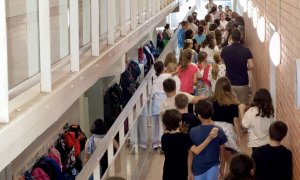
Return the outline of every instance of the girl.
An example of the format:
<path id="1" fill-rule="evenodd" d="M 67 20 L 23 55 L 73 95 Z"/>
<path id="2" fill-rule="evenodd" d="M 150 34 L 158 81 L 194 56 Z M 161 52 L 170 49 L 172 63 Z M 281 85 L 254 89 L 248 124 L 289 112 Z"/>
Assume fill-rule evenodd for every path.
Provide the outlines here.
<path id="1" fill-rule="evenodd" d="M 185 42 L 183 50 L 189 49 L 192 50 L 193 57 L 192 58 L 192 62 L 196 63 L 198 58 L 198 54 L 197 53 L 193 48 L 194 48 L 193 45 L 193 40 L 191 39 L 186 39 Z"/>
<path id="2" fill-rule="evenodd" d="M 230 80 L 226 77 L 220 77 L 216 83 L 215 92 L 213 96 L 209 98 L 212 103 L 214 112 L 212 118 L 217 126 L 221 127 L 224 131 L 228 140 L 228 141 L 225 145 L 225 162 L 228 162 L 231 156 L 235 153 L 240 151 L 239 144 L 240 139 L 239 106 L 240 103 L 237 98 L 233 93 L 231 86 Z"/>
<path id="3" fill-rule="evenodd" d="M 203 43 L 204 39 L 205 41 L 206 35 L 204 33 L 205 28 L 201 25 L 198 27 L 198 34 L 194 36 L 193 40 L 194 38 L 199 46 Z"/>
<path id="4" fill-rule="evenodd" d="M 235 156 L 231 159 L 229 170 L 230 168 L 230 171 L 225 180 L 255 180 L 254 166 L 254 161 L 247 155 L 241 154 L 239 154 Z"/>
<path id="5" fill-rule="evenodd" d="M 163 81 L 171 77 L 171 74 L 164 73 L 165 69 L 164 68 L 164 64 L 162 61 L 158 61 L 154 64 L 154 68 L 156 73 L 153 80 L 153 85 L 151 97 L 152 97 L 152 149 L 157 149 L 161 147 L 160 142 L 161 136 L 163 131 L 161 122 L 159 116 L 160 118 L 160 106 L 162 102 L 167 98 L 163 89 Z"/>
<path id="6" fill-rule="evenodd" d="M 203 94 L 206 98 L 210 96 L 211 88 L 211 84 L 209 78 L 208 80 L 209 70 L 211 66 L 211 65 L 207 63 L 207 54 L 204 52 L 199 52 L 198 59 L 198 63 L 197 65 L 201 75 L 202 75 L 201 78 L 198 79 L 198 85 L 196 90 L 196 94 L 197 96 Z"/>
<path id="7" fill-rule="evenodd" d="M 223 40 L 222 33 L 220 29 L 215 29 L 214 33 L 215 33 L 216 44 L 220 50 L 221 46 L 222 47 Z"/>
<path id="8" fill-rule="evenodd" d="M 177 70 L 181 83 L 180 90 L 181 92 L 185 92 L 193 95 L 194 92 L 193 87 L 194 83 L 196 85 L 197 83 L 198 69 L 196 65 L 194 64 L 192 64 L 193 52 L 190 48 L 186 49 L 182 52 L 181 57 L 180 64 Z M 189 104 L 188 111 L 192 113 L 193 113 L 193 105 L 191 104 Z"/>
<path id="9" fill-rule="evenodd" d="M 188 135 L 180 132 L 179 128 L 181 123 L 182 117 L 181 113 L 175 109 L 170 110 L 166 110 L 163 116 L 163 122 L 166 129 L 165 133 L 162 137 L 162 149 L 165 154 L 165 158 L 163 170 L 163 180 L 172 180 L 176 179 L 180 180 L 184 180 L 188 179 L 188 176 L 192 176 L 192 172 L 188 174 L 188 156 L 192 157 L 192 154 L 188 153 L 192 152 L 195 154 L 199 154 L 218 134 L 218 128 L 213 128 L 209 134 L 209 136 L 205 139 L 203 143 L 198 146 L 193 145 Z"/>
<path id="10" fill-rule="evenodd" d="M 228 21 L 226 21 L 226 15 L 224 12 L 220 14 L 220 27 L 221 31 L 225 31 L 225 29 L 228 23 Z"/>
<path id="11" fill-rule="evenodd" d="M 215 85 L 217 81 L 220 77 L 225 77 L 226 71 L 226 67 L 224 63 L 222 63 L 219 52 L 218 52 L 214 54 L 213 59 L 214 57 L 214 62 L 210 68 L 209 71 L 208 75 L 208 79 L 211 83 L 211 89 L 214 94 L 215 90 Z"/>
<path id="12" fill-rule="evenodd" d="M 214 37 L 214 33 L 212 32 L 211 32 L 206 35 L 206 38 L 202 44 L 202 48 L 201 46 L 200 51 L 206 52 L 208 56 L 207 55 L 207 60 L 209 64 L 211 64 L 215 61 L 213 61 L 213 56 L 216 52 L 220 52 L 219 51 L 218 45 L 217 47 L 215 41 Z"/>
<path id="13" fill-rule="evenodd" d="M 274 109 L 271 96 L 268 90 L 266 89 L 258 89 L 255 93 L 250 109 L 246 112 L 242 120 L 242 125 L 246 128 L 248 129 L 249 138 L 248 142 L 248 146 L 252 148 L 253 151 L 258 147 L 262 146 L 268 143 L 269 138 L 269 134 L 268 131 L 271 124 L 271 123 L 275 121 L 274 116 Z"/>
<path id="14" fill-rule="evenodd" d="M 169 63 L 173 63 L 177 64 L 178 62 L 177 61 L 176 54 L 172 52 L 167 54 L 164 62 L 164 66 L 167 67 Z"/>
<path id="15" fill-rule="evenodd" d="M 179 78 L 177 74 L 177 64 L 175 63 L 167 63 L 169 64 L 165 67 L 166 69 L 166 73 L 170 74 L 172 75 L 172 79 L 176 82 L 176 93 L 179 93 L 180 91 L 180 87 L 181 83 Z"/>

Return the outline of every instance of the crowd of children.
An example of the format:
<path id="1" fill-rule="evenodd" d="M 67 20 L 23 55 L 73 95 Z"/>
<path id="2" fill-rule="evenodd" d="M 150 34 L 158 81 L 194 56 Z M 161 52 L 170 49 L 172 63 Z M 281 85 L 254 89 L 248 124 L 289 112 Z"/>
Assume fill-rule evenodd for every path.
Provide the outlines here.
<path id="1" fill-rule="evenodd" d="M 165 156 L 163 175 L 163 180 L 216 180 L 220 179 L 233 180 L 239 180 L 270 179 L 275 180 L 284 179 L 288 180 L 292 179 L 292 153 L 280 143 L 287 133 L 287 127 L 283 121 L 275 121 L 273 103 L 269 91 L 265 89 L 258 89 L 253 98 L 253 102 L 249 102 L 249 86 L 248 71 L 254 68 L 251 51 L 243 46 L 244 41 L 243 18 L 226 7 L 223 13 L 223 6 L 218 6 L 211 0 L 206 6 L 208 13 L 204 20 L 198 20 L 196 11 L 185 21 L 181 22 L 181 26 L 178 30 L 178 49 L 180 53 L 178 61 L 175 53 L 168 54 L 164 63 L 157 61 L 154 66 L 156 74 L 153 80 L 152 105 L 152 149 L 160 148 Z M 240 146 L 241 134 L 241 127 L 248 129 L 248 145 L 252 150 L 252 157 L 242 154 Z"/>

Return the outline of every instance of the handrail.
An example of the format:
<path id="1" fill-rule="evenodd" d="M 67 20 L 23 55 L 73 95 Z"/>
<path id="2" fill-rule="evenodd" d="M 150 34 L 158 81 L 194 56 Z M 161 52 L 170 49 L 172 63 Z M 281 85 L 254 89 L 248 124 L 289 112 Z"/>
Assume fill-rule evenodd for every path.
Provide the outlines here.
<path id="1" fill-rule="evenodd" d="M 126 139 L 134 126 L 140 113 L 150 97 L 152 89 L 152 78 L 154 75 L 154 68 L 152 67 L 132 97 L 116 120 L 113 125 L 105 136 L 101 141 L 101 146 L 97 146 L 97 148 L 83 168 L 79 175 L 77 176 L 77 180 L 89 179 L 90 176 L 93 175 L 94 180 L 100 180 L 100 169 L 99 164 L 101 159 L 107 150 L 108 156 L 108 170 L 114 160 L 120 152 L 121 148 L 124 144 Z M 174 51 L 176 47 L 177 41 L 177 30 L 170 40 L 157 60 L 158 61 L 164 61 L 167 54 Z M 113 141 L 117 134 L 119 134 L 119 148 L 115 154 L 113 148 Z M 128 120 L 129 129 L 126 133 L 124 129 L 124 124 L 126 120 Z M 190 10 L 188 14 L 190 14 L 195 8 L 195 7 Z M 107 170 L 103 177 L 105 177 L 105 175 L 108 171 Z"/>

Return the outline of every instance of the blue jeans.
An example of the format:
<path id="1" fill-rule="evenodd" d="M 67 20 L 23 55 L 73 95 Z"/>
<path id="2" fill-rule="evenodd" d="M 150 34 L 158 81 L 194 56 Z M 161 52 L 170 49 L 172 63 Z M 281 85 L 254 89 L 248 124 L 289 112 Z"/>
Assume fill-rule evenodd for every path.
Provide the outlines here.
<path id="1" fill-rule="evenodd" d="M 202 174 L 197 176 L 194 176 L 194 180 L 218 180 L 219 172 L 219 166 L 217 165 L 218 166 L 214 166 L 212 167 L 208 170 Z"/>

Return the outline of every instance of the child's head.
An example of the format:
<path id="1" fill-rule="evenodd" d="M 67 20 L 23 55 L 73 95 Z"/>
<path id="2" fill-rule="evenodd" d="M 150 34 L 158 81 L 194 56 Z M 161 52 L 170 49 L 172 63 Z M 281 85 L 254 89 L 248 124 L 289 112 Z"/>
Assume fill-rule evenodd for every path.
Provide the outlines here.
<path id="1" fill-rule="evenodd" d="M 181 24 L 183 29 L 186 29 L 184 30 L 188 29 L 188 22 L 186 21 L 182 21 Z"/>
<path id="2" fill-rule="evenodd" d="M 176 92 L 176 83 L 173 79 L 169 78 L 165 80 L 164 80 L 163 84 L 163 88 L 166 94 L 167 92 L 167 94 L 170 93 Z"/>
<path id="3" fill-rule="evenodd" d="M 229 170 L 230 171 L 225 180 L 253 180 L 255 176 L 254 175 L 254 162 L 248 155 L 242 154 L 237 154 L 231 158 Z"/>
<path id="4" fill-rule="evenodd" d="M 252 106 L 256 106 L 259 110 L 259 114 L 258 112 L 257 116 L 266 117 L 271 118 L 269 117 L 274 117 L 274 109 L 272 101 L 272 99 L 271 95 L 267 89 L 261 88 L 256 91 L 253 99 L 253 103 Z"/>
<path id="5" fill-rule="evenodd" d="M 195 112 L 202 122 L 202 120 L 207 120 L 209 119 L 210 120 L 212 116 L 213 112 L 212 104 L 209 101 L 205 100 L 201 100 L 196 104 L 195 108 Z"/>
<path id="6" fill-rule="evenodd" d="M 239 101 L 233 92 L 231 87 L 231 83 L 229 79 L 226 77 L 220 77 L 217 81 L 215 87 L 215 92 L 213 96 L 211 97 L 213 101 L 218 101 L 219 104 L 222 105 L 241 104 L 240 103 Z"/>
<path id="7" fill-rule="evenodd" d="M 172 52 L 170 53 L 168 53 L 166 57 L 164 62 L 164 66 L 167 67 L 169 63 L 175 63 L 176 65 L 177 61 L 176 54 Z"/>
<path id="8" fill-rule="evenodd" d="M 187 39 L 191 39 L 192 40 L 194 36 L 194 34 L 192 30 L 190 29 L 188 29 L 187 31 L 186 29 L 185 36 L 186 41 Z"/>
<path id="9" fill-rule="evenodd" d="M 190 14 L 187 18 L 187 21 L 190 23 L 194 23 L 194 19 L 195 20 L 193 16 L 191 15 Z"/>
<path id="10" fill-rule="evenodd" d="M 168 63 L 167 68 L 166 66 L 166 71 L 169 73 L 173 73 L 177 71 L 177 64 L 175 63 Z"/>
<path id="11" fill-rule="evenodd" d="M 198 64 L 200 64 L 207 61 L 207 53 L 202 51 L 201 50 L 198 54 Z"/>
<path id="12" fill-rule="evenodd" d="M 286 136 L 288 129 L 287 125 L 284 122 L 280 121 L 276 121 L 272 123 L 269 129 L 269 131 L 270 139 L 276 141 L 281 142 L 284 137 Z"/>
<path id="13" fill-rule="evenodd" d="M 175 97 L 175 105 L 177 109 L 185 109 L 187 107 L 188 103 L 188 98 L 185 94 L 181 93 L 179 95 L 178 93 Z"/>
<path id="14" fill-rule="evenodd" d="M 191 39 L 186 39 L 184 42 L 184 48 L 182 49 L 186 49 L 191 48 L 189 49 L 193 48 L 193 40 Z"/>
<path id="15" fill-rule="evenodd" d="M 221 53 L 217 52 L 215 54 L 214 52 L 213 58 L 215 63 L 218 64 L 222 61 L 221 60 L 220 54 Z"/>
<path id="16" fill-rule="evenodd" d="M 218 27 L 219 26 L 215 23 L 211 23 L 213 24 L 210 24 L 209 29 L 209 31 L 213 31 L 217 29 Z"/>
<path id="17" fill-rule="evenodd" d="M 216 52 L 213 57 L 215 63 L 212 65 L 212 73 L 211 71 L 212 75 L 212 77 L 215 81 L 217 79 L 219 70 L 218 68 L 218 64 L 221 62 L 220 53 L 218 52 Z"/>
<path id="18" fill-rule="evenodd" d="M 163 115 L 162 120 L 165 126 L 165 129 L 169 131 L 176 130 L 178 127 L 179 129 L 180 124 L 182 120 L 182 116 L 180 112 L 179 111 L 175 109 L 170 109 L 172 110 L 166 110 Z"/>
<path id="19" fill-rule="evenodd" d="M 157 61 L 156 63 L 155 61 L 154 67 L 156 74 L 156 76 L 158 76 L 164 72 L 164 63 L 161 61 Z"/>
<path id="20" fill-rule="evenodd" d="M 199 26 L 198 27 L 198 35 L 201 36 L 204 32 L 205 28 L 201 25 Z"/>
<path id="21" fill-rule="evenodd" d="M 102 135 L 106 134 L 108 130 L 107 129 L 106 125 L 102 119 L 96 119 L 91 126 L 90 131 L 93 134 Z"/>
<path id="22" fill-rule="evenodd" d="M 180 55 L 180 66 L 182 71 L 183 69 L 183 71 L 187 69 L 188 68 L 188 64 L 191 63 L 193 55 L 193 53 L 192 49 L 186 49 L 182 51 Z"/>
<path id="23" fill-rule="evenodd" d="M 212 16 L 209 14 L 208 13 L 205 17 L 205 20 L 207 23 L 212 22 Z"/>

